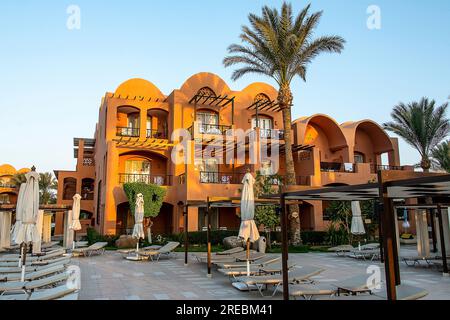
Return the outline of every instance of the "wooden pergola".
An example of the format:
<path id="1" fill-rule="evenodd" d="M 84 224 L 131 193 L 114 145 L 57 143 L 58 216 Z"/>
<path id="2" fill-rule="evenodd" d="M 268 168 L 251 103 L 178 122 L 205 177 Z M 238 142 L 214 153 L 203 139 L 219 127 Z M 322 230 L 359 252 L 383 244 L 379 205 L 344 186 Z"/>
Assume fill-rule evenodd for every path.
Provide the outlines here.
<path id="1" fill-rule="evenodd" d="M 385 269 L 387 296 L 389 300 L 396 300 L 396 286 L 401 284 L 399 265 L 399 257 L 397 245 L 396 224 L 393 199 L 415 199 L 435 197 L 444 198 L 450 197 L 450 175 L 430 175 L 415 173 L 400 173 L 396 174 L 386 171 L 378 171 L 378 182 L 358 185 L 335 187 L 315 188 L 297 191 L 283 191 L 278 196 L 270 195 L 266 197 L 270 199 L 279 199 L 281 206 L 282 241 L 283 299 L 289 300 L 288 274 L 287 265 L 288 260 L 287 221 L 288 210 L 286 208 L 288 201 L 317 200 L 341 200 L 351 201 L 378 200 L 380 207 L 380 226 L 381 256 L 385 265 Z M 442 216 L 442 208 L 447 206 L 436 202 L 429 207 L 437 210 L 436 214 L 439 222 L 441 250 L 443 265 L 443 272 L 448 275 L 448 270 Z"/>

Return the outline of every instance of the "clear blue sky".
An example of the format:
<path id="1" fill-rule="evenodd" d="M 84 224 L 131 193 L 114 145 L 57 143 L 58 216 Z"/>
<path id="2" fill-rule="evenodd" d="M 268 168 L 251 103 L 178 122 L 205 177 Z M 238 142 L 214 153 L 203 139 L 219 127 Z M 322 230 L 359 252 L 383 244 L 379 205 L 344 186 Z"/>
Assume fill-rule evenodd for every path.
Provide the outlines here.
<path id="1" fill-rule="evenodd" d="M 148 0 L 108 1 L 104 0 L 40 1 L 1 0 L 0 5 L 1 72 L 0 83 L 0 111 L 1 118 L 0 163 L 10 163 L 18 167 L 36 165 L 39 171 L 74 168 L 72 137 L 93 137 L 100 101 L 106 91 L 114 91 L 119 84 L 128 78 L 141 77 L 152 81 L 166 94 L 179 87 L 192 74 L 203 71 L 217 73 L 234 89 L 238 90 L 255 81 L 272 81 L 258 76 L 248 76 L 234 83 L 230 78 L 232 70 L 223 68 L 222 61 L 228 45 L 237 41 L 241 25 L 246 24 L 248 12 L 259 13 L 263 4 L 280 7 L 281 1 L 239 0 Z M 392 107 L 400 101 L 408 102 L 427 95 L 441 103 L 447 102 L 450 92 L 450 0 L 421 1 L 403 0 L 353 0 L 339 1 L 312 1 L 314 10 L 324 10 L 324 15 L 316 34 L 335 34 L 343 36 L 348 42 L 342 55 L 322 55 L 310 66 L 307 84 L 296 80 L 292 86 L 295 97 L 293 113 L 294 118 L 319 112 L 328 114 L 340 122 L 369 118 L 381 122 L 389 120 Z M 366 27 L 367 7 L 375 3 L 381 8 L 382 30 L 370 30 Z M 81 29 L 72 31 L 66 28 L 67 6 L 77 4 L 81 10 Z M 416 163 L 418 159 L 416 152 L 401 142 L 402 164 Z M 308 2 L 293 0 L 294 10 L 299 10 Z"/>

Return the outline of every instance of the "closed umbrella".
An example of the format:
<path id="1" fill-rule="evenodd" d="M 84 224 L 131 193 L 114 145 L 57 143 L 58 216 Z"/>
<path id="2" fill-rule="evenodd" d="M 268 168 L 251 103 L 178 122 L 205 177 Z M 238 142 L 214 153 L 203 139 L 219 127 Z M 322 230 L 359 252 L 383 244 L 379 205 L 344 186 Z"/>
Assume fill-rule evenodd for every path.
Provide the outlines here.
<path id="1" fill-rule="evenodd" d="M 14 235 L 14 243 L 21 244 L 22 272 L 21 281 L 24 281 L 25 273 L 25 266 L 27 246 L 28 243 L 39 241 L 39 233 L 36 228 L 36 223 L 39 212 L 39 174 L 34 171 L 26 173 L 26 178 L 27 180 L 25 184 L 22 197 L 16 208 L 17 214 L 21 220 Z"/>
<path id="2" fill-rule="evenodd" d="M 351 205 L 352 211 L 352 212 L 351 233 L 355 235 L 362 235 L 366 233 L 365 230 L 361 212 L 360 203 L 359 201 L 352 201 Z M 359 250 L 361 250 L 360 244 L 359 242 L 358 248 L 359 246 Z"/>
<path id="3" fill-rule="evenodd" d="M 21 222 L 22 224 L 22 212 L 21 208 L 22 206 L 24 193 L 26 184 L 24 182 L 20 185 L 18 197 L 16 205 L 16 212 L 15 223 L 11 231 L 11 242 L 15 243 L 15 241 L 17 233 L 20 228 Z M 16 243 L 16 244 L 20 244 L 18 243 Z"/>
<path id="4" fill-rule="evenodd" d="M 75 232 L 82 229 L 79 219 L 80 215 L 80 205 L 81 197 L 78 193 L 73 196 L 72 217 L 72 221 L 70 226 L 69 227 L 70 230 L 73 230 L 74 234 L 74 240 L 72 244 L 73 249 L 75 249 L 75 240 L 76 240 L 75 236 Z"/>
<path id="5" fill-rule="evenodd" d="M 254 242 L 258 240 L 260 236 L 259 232 L 254 220 L 255 209 L 254 194 L 253 188 L 255 181 L 254 177 L 248 172 L 247 172 L 242 180 L 243 186 L 241 197 L 241 223 L 239 233 L 239 237 L 245 239 L 247 246 L 247 275 L 251 274 L 250 273 L 250 265 L 249 258 L 250 246 L 250 242 Z"/>
<path id="6" fill-rule="evenodd" d="M 133 230 L 132 236 L 137 239 L 136 252 L 140 251 L 139 250 L 139 240 L 145 238 L 144 227 L 143 229 L 144 209 L 144 199 L 143 194 L 139 193 L 136 198 L 135 209 L 135 222 Z"/>

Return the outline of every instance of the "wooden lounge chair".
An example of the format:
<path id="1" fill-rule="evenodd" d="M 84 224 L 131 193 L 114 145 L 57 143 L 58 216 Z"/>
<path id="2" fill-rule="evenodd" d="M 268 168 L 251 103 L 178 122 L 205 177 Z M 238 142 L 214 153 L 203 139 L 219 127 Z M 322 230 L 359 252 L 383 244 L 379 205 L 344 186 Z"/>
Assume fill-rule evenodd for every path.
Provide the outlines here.
<path id="1" fill-rule="evenodd" d="M 138 252 L 137 254 L 140 256 L 148 257 L 152 261 L 159 261 L 161 255 L 165 255 L 170 256 L 173 252 L 180 244 L 179 242 L 169 242 L 164 246 L 157 250 L 152 251 Z"/>
<path id="2" fill-rule="evenodd" d="M 259 275 L 276 274 L 282 272 L 282 267 L 281 263 L 276 263 L 276 261 L 272 262 L 262 266 L 254 264 L 250 265 L 250 275 Z M 230 277 L 235 279 L 240 276 L 247 276 L 247 267 L 242 267 L 239 268 L 218 269 L 219 272 Z M 296 265 L 291 263 L 287 268 L 290 269 Z"/>
<path id="3" fill-rule="evenodd" d="M 278 275 L 247 276 L 235 278 L 237 281 L 233 283 L 233 286 L 241 290 L 242 290 L 242 284 L 246 286 L 249 291 L 255 286 L 263 298 L 265 296 L 263 292 L 264 288 L 267 289 L 269 285 L 274 286 L 273 296 L 277 293 L 279 288 L 282 285 L 283 279 L 282 273 Z M 310 278 L 321 273 L 325 269 L 314 267 L 305 267 L 301 268 L 293 268 L 288 271 L 288 279 L 289 283 L 313 282 L 310 279 Z"/>
<path id="4" fill-rule="evenodd" d="M 109 244 L 106 242 L 97 242 L 88 247 L 82 248 L 77 248 L 73 250 L 72 251 L 73 254 L 80 256 L 89 257 L 95 254 L 102 255 L 105 251 L 105 247 Z"/>

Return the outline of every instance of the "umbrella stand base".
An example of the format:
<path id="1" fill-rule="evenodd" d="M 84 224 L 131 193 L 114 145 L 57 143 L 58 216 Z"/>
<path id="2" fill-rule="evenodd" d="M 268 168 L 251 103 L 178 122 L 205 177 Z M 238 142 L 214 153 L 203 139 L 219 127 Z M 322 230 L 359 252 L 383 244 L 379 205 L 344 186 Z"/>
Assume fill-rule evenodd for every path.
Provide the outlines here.
<path id="1" fill-rule="evenodd" d="M 257 291 L 258 289 L 256 285 L 246 285 L 245 283 L 239 282 L 233 282 L 232 285 L 235 288 L 241 291 Z"/>
<path id="2" fill-rule="evenodd" d="M 207 278 L 212 278 L 212 274 L 207 274 Z"/>

